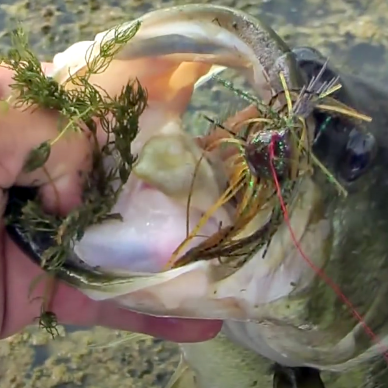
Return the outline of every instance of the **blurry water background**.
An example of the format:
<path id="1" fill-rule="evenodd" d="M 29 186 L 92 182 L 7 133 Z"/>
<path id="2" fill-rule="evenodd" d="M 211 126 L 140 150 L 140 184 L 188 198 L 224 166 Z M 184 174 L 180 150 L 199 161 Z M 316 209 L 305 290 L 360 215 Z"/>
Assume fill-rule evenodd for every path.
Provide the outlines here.
<path id="1" fill-rule="evenodd" d="M 101 328 L 82 330 L 75 328 L 60 328 L 61 338 L 52 341 L 49 335 L 31 326 L 23 332 L 0 343 L 0 387 L 19 388 L 46 388 L 107 387 L 112 388 L 163 387 L 177 364 L 179 354 L 176 345 L 155 339 L 133 341 L 106 348 L 92 348 L 92 344 L 105 345 L 122 337 L 123 333 Z M 388 1 L 381 0 L 213 0 L 214 3 L 236 7 L 257 16 L 261 14 L 290 45 L 311 45 L 329 56 L 331 61 L 340 67 L 378 82 L 388 82 Z M 2 51 L 10 47 L 10 34 L 20 21 L 29 35 L 32 47 L 42 60 L 50 60 L 55 53 L 63 50 L 78 40 L 92 39 L 96 33 L 109 28 L 118 23 L 132 19 L 148 11 L 161 7 L 189 3 L 182 0 L 69 0 L 0 0 L 0 44 Z M 210 91 L 206 92 L 196 104 L 202 109 L 214 112 L 217 90 L 220 86 L 215 85 Z"/>

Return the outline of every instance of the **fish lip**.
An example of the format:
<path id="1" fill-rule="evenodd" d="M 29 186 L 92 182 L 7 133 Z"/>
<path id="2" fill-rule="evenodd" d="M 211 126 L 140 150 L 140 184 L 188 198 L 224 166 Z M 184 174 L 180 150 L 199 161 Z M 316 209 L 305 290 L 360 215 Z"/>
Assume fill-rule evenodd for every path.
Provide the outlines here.
<path id="1" fill-rule="evenodd" d="M 48 233 L 36 233 L 34 237 L 29 236 L 20 223 L 16 221 L 22 217 L 22 208 L 28 201 L 32 201 L 36 199 L 38 195 L 38 188 L 34 187 L 27 187 L 13 186 L 7 191 L 8 198 L 4 213 L 4 217 L 10 221 L 5 223 L 5 229 L 10 238 L 22 251 L 29 258 L 36 264 L 40 266 L 43 252 L 52 245 L 52 240 Z"/>
<path id="2" fill-rule="evenodd" d="M 7 190 L 8 198 L 4 214 L 5 219 L 9 218 L 9 222 L 6 222 L 5 227 L 6 232 L 11 239 L 28 258 L 44 270 L 51 269 L 42 265 L 42 257 L 44 252 L 49 248 L 54 245 L 54 239 L 48 232 L 37 232 L 31 237 L 17 220 L 22 216 L 22 208 L 27 202 L 36 200 L 38 196 L 38 187 L 26 187 L 14 186 Z M 63 266 L 69 270 L 76 268 L 80 268 L 93 272 L 98 269 L 89 266 L 81 260 L 73 253 L 71 258 L 65 260 Z"/>
<path id="3" fill-rule="evenodd" d="M 22 208 L 27 202 L 36 200 L 38 196 L 38 187 L 29 187 L 13 186 L 7 190 L 8 198 L 4 214 L 5 218 L 11 220 L 5 224 L 5 230 L 7 234 L 18 248 L 34 263 L 44 270 L 50 271 L 51 267 L 42 265 L 42 256 L 47 249 L 55 245 L 54 238 L 47 232 L 37 232 L 31 237 L 17 220 L 22 216 Z M 96 273 L 99 268 L 90 266 L 79 258 L 73 250 L 71 256 L 66 258 L 65 262 L 61 266 L 69 272 L 78 269 L 85 271 Z"/>

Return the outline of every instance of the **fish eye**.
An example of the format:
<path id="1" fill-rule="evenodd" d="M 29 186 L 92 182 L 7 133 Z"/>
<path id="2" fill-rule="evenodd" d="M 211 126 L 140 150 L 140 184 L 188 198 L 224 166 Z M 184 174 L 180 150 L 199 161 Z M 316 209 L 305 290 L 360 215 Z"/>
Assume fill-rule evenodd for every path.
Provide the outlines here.
<path id="1" fill-rule="evenodd" d="M 369 133 L 364 133 L 356 129 L 352 129 L 349 135 L 349 139 L 341 159 L 340 162 L 340 171 L 342 178 L 349 182 L 351 182 L 359 178 L 368 168 L 373 160 L 376 153 L 376 142 L 374 136 Z"/>

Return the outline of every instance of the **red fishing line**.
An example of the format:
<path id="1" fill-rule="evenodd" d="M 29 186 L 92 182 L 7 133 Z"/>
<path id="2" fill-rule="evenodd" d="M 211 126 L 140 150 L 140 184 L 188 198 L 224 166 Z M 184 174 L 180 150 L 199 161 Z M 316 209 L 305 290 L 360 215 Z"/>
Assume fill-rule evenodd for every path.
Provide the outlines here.
<path id="1" fill-rule="evenodd" d="M 363 327 L 365 331 L 374 342 L 381 347 L 383 356 L 388 364 L 388 348 L 382 344 L 380 339 L 378 337 L 367 324 L 351 302 L 343 293 L 337 284 L 320 268 L 315 265 L 303 251 L 295 235 L 291 225 L 287 209 L 282 196 L 280 184 L 277 176 L 276 169 L 273 162 L 275 158 L 275 146 L 276 140 L 274 136 L 272 136 L 269 146 L 269 155 L 271 172 L 275 183 L 277 193 L 280 203 L 284 218 L 290 232 L 294 244 L 301 256 L 305 261 L 313 270 L 324 281 L 349 308 L 353 315 Z"/>

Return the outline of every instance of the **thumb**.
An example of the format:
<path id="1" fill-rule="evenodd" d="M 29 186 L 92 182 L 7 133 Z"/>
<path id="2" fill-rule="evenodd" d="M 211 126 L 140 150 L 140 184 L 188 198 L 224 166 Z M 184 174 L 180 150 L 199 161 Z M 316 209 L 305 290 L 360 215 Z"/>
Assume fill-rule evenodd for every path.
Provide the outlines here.
<path id="1" fill-rule="evenodd" d="M 14 185 L 41 187 L 41 193 L 47 210 L 65 213 L 80 202 L 81 185 L 84 173 L 90 170 L 92 158 L 92 147 L 89 137 L 89 133 L 85 131 L 69 131 L 57 142 L 52 147 L 50 155 L 44 166 L 26 174 L 23 168 L 31 151 L 43 143 L 55 139 L 61 130 L 67 125 L 67 121 L 56 111 L 30 107 L 26 108 L 12 106 L 5 111 L 0 113 L 0 188 L 6 189 Z M 9 95 L 13 79 L 13 71 L 7 68 L 0 66 L 0 98 L 4 99 Z M 47 71 L 52 68 L 52 64 L 47 63 L 42 66 Z"/>

